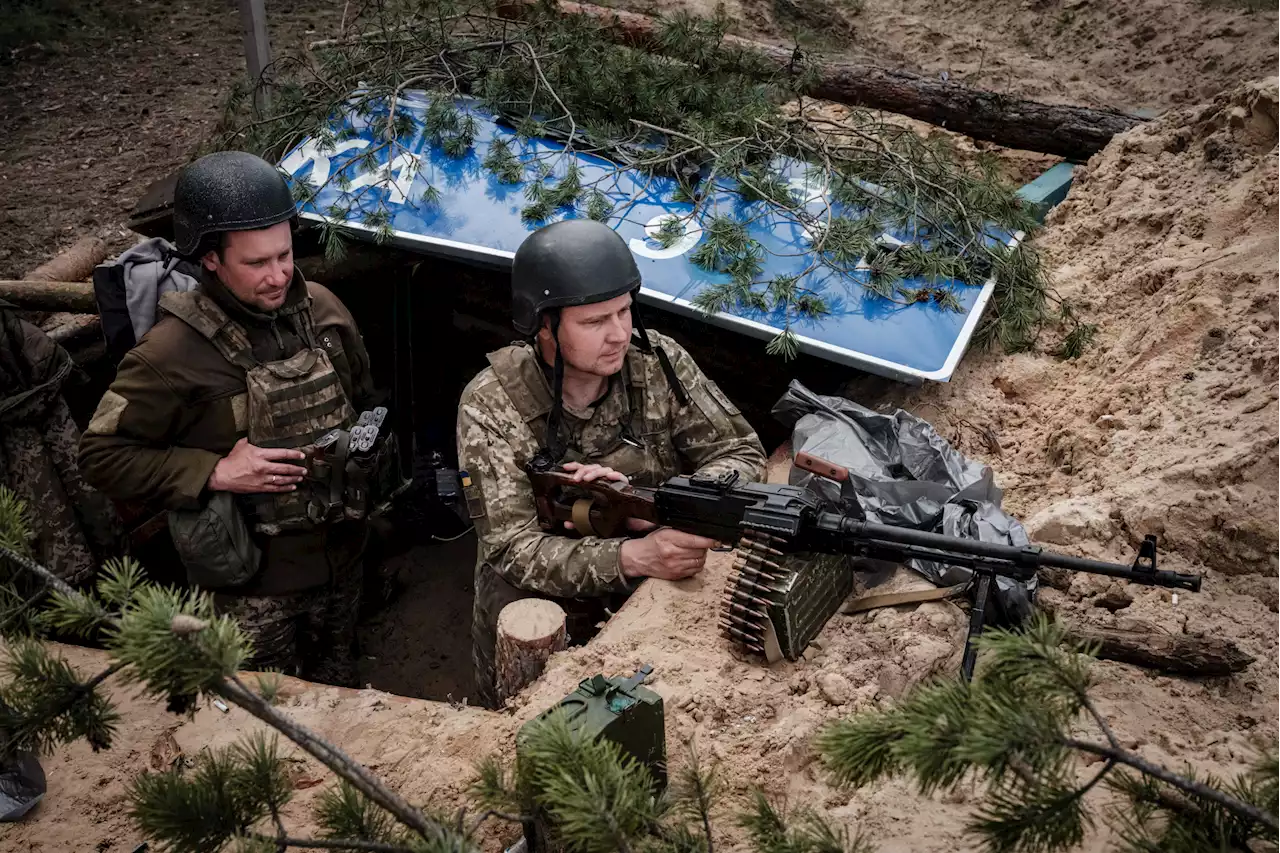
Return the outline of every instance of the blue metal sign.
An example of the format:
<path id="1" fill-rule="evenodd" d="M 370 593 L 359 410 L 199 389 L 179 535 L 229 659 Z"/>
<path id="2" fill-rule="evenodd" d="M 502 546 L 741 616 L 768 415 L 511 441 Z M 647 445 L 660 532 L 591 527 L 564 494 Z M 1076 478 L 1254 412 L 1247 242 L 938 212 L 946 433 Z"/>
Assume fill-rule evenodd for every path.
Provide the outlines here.
<path id="1" fill-rule="evenodd" d="M 281 169 L 314 189 L 313 197 L 300 203 L 301 216 L 317 221 L 339 214 L 345 227 L 371 239 L 380 231 L 390 242 L 404 248 L 486 264 L 507 265 L 527 234 L 554 219 L 585 214 L 582 209 L 556 209 L 546 221 L 523 219 L 529 183 L 540 179 L 552 186 L 576 162 L 582 188 L 602 194 L 612 209 L 607 222 L 629 243 L 643 274 L 640 301 L 767 340 L 783 329 L 784 317 L 744 307 L 708 315 L 692 304 L 698 292 L 728 278 L 690 262 L 711 215 L 728 215 L 748 225 L 748 233 L 766 249 L 761 279 L 799 274 L 801 286 L 821 296 L 830 312 L 820 318 L 791 320 L 800 350 L 831 361 L 908 382 L 949 380 L 995 287 L 991 280 L 979 287 L 948 281 L 962 308 L 959 312 L 925 302 L 904 305 L 871 294 L 858 279 L 867 273 L 842 274 L 814 261 L 807 228 L 790 215 L 774 213 L 766 202 L 747 203 L 724 182 L 716 182 L 695 218 L 692 202 L 675 200 L 678 184 L 669 178 L 651 177 L 597 157 L 564 151 L 564 146 L 547 138 L 522 139 L 474 104 L 459 102 L 458 109 L 474 123 L 473 145 L 462 157 L 452 157 L 423 130 L 422 120 L 430 104 L 423 93 L 410 92 L 398 99 L 396 111 L 415 120 L 413 134 L 400 132 L 394 147 L 385 143 L 386 109 L 335 118 L 329 138 L 307 138 L 282 159 Z M 778 162 L 796 200 L 818 219 L 842 213 L 822 180 L 798 162 Z M 523 163 L 523 182 L 507 185 L 482 165 L 498 139 Z M 659 230 L 673 217 L 682 217 L 679 239 L 658 241 Z M 421 197 L 429 186 L 436 197 L 428 202 Z M 885 234 L 884 240 L 906 239 L 906 234 Z M 1011 243 L 1021 235 L 998 235 Z"/>

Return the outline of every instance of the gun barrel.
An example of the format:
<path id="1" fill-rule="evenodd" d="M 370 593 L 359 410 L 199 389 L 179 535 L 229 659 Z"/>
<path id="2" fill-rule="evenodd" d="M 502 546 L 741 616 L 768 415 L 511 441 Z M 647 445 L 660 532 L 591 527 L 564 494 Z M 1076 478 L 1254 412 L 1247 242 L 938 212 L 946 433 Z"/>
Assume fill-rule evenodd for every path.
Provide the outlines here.
<path id="1" fill-rule="evenodd" d="M 1200 591 L 1201 576 L 1124 565 L 1054 553 L 1033 545 L 1018 547 L 966 539 L 859 520 L 835 513 L 822 513 L 817 527 L 835 532 L 869 556 L 881 558 L 924 559 L 970 567 L 986 566 L 1005 567 L 1018 576 L 1028 577 L 1038 568 L 1056 568 L 1115 577 L 1142 584 Z"/>

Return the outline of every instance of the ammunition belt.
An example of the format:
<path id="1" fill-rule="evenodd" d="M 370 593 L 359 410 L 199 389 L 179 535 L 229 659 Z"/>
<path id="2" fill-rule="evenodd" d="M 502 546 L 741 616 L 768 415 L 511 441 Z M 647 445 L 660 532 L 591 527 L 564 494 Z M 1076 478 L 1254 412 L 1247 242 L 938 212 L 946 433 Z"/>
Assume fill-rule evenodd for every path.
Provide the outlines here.
<path id="1" fill-rule="evenodd" d="M 769 657 L 765 644 L 774 645 L 769 635 L 773 632 L 770 610 L 781 605 L 784 600 L 786 584 L 794 573 L 777 561 L 784 553 L 776 547 L 784 542 L 777 537 L 754 531 L 746 531 L 740 539 L 735 552 L 734 572 L 726 584 L 720 623 L 722 634 L 748 651 Z"/>
<path id="2" fill-rule="evenodd" d="M 744 652 L 763 656 L 771 663 L 784 658 L 795 661 L 853 590 L 852 559 L 841 555 L 790 553 L 788 540 L 761 531 L 747 530 L 739 540 L 732 574 L 727 583 L 721 613 L 720 627 L 724 635 Z"/>

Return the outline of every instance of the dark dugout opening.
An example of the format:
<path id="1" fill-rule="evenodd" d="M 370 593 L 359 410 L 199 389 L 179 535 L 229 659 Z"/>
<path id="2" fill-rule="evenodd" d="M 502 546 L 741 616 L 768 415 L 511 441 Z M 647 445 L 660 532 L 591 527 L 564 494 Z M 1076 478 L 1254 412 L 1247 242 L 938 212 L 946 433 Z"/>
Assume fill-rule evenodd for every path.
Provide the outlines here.
<path id="1" fill-rule="evenodd" d="M 412 450 L 415 487 L 399 501 L 390 534 L 376 556 L 393 585 L 383 601 L 367 601 L 359 635 L 361 683 L 396 694 L 439 700 L 473 695 L 470 636 L 475 537 L 461 517 L 432 496 L 433 464 L 456 469 L 455 422 L 463 387 L 487 365 L 486 354 L 519 338 L 510 325 L 509 273 L 382 247 L 352 246 L 347 260 L 328 269 L 301 262 L 309 276 L 333 289 L 352 311 L 362 331 L 379 385 L 391 391 L 392 410 L 402 447 Z M 858 372 L 805 355 L 789 362 L 765 353 L 764 342 L 649 307 L 646 322 L 685 346 L 703 369 L 740 406 L 770 452 L 790 436 L 770 415 L 771 407 L 794 377 L 819 393 L 833 393 Z"/>

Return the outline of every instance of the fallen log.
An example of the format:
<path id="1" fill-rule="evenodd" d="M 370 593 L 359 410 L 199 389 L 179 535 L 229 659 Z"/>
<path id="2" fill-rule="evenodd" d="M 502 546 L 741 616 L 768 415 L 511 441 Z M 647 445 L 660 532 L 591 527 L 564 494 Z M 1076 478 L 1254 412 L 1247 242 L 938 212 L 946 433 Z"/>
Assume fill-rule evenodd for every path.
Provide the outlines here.
<path id="1" fill-rule="evenodd" d="M 496 646 L 497 696 L 500 708 L 509 699 L 540 676 L 551 654 L 567 647 L 567 625 L 565 612 L 559 605 L 544 599 L 529 598 L 516 601 L 505 606 L 499 614 Z"/>
<path id="2" fill-rule="evenodd" d="M 91 314 L 59 312 L 47 318 L 41 325 L 50 339 L 66 347 L 102 339 L 101 320 L 97 313 Z"/>
<path id="3" fill-rule="evenodd" d="M 106 259 L 108 252 L 108 247 L 105 241 L 93 236 L 86 236 L 47 262 L 36 267 L 26 273 L 23 279 L 41 281 L 78 281 L 89 278 L 97 265 Z"/>
<path id="4" fill-rule="evenodd" d="M 0 298 L 11 303 L 18 309 L 31 311 L 64 312 L 76 314 L 96 314 L 98 310 L 92 283 L 80 281 L 46 280 L 0 280 Z"/>
<path id="5" fill-rule="evenodd" d="M 1048 104 L 969 87 L 959 83 L 876 66 L 807 56 L 816 71 L 816 80 L 807 95 L 844 104 L 883 110 L 915 118 L 946 129 L 1009 148 L 1027 150 L 1059 156 L 1081 163 L 1105 147 L 1112 137 L 1142 123 L 1143 119 L 1117 110 Z M 608 27 L 620 43 L 648 51 L 660 52 L 661 22 L 651 16 L 565 0 L 558 3 L 562 13 L 587 16 Z M 727 35 L 724 43 L 760 52 L 780 68 L 790 68 L 795 60 L 794 50 Z M 498 15 L 510 19 L 520 19 L 532 8 L 528 2 L 514 1 L 498 6 Z"/>
<path id="6" fill-rule="evenodd" d="M 1256 659 L 1243 651 L 1232 641 L 1217 637 L 1202 637 L 1153 631 L 1107 629 L 1077 625 L 1067 625 L 1068 638 L 1073 641 L 1097 644 L 1098 650 L 1097 657 L 1135 665 L 1171 674 L 1197 676 L 1223 676 L 1242 671 Z"/>

